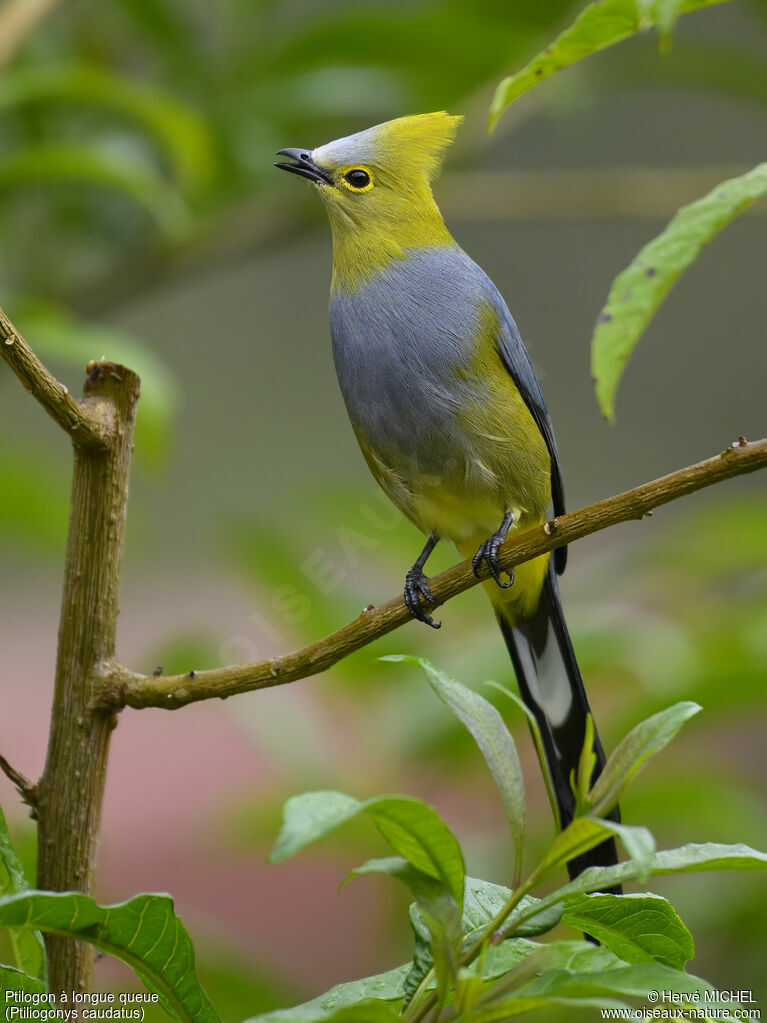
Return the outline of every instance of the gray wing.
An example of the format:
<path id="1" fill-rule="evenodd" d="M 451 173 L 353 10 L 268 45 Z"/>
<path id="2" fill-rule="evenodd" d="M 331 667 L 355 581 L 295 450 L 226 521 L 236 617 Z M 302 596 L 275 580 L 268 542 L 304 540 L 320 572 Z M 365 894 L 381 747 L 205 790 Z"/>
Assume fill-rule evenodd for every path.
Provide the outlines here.
<path id="1" fill-rule="evenodd" d="M 551 485 L 554 516 L 565 514 L 564 482 L 551 420 L 535 373 L 515 322 L 501 296 L 497 293 L 496 307 L 503 327 L 502 334 L 498 341 L 499 348 L 504 364 L 514 380 L 546 443 L 551 463 Z M 554 563 L 557 574 L 562 574 L 566 565 L 567 547 L 559 547 L 554 552 Z"/>

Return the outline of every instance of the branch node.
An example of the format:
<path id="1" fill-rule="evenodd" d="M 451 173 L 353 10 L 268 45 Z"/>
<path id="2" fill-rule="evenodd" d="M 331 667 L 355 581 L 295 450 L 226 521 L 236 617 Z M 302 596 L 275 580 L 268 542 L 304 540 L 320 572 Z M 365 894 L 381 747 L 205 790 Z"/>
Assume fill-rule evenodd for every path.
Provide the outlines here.
<path id="1" fill-rule="evenodd" d="M 557 518 L 552 518 L 543 525 L 543 530 L 546 535 L 549 536 L 553 535 L 559 527 L 559 523 Z"/>
<path id="2" fill-rule="evenodd" d="M 740 435 L 737 440 L 733 441 L 722 453 L 722 457 L 726 457 L 744 449 L 748 448 L 749 444 L 746 438 L 742 435 Z"/>
<path id="3" fill-rule="evenodd" d="M 5 758 L 0 755 L 0 769 L 7 776 L 14 786 L 21 797 L 23 802 L 30 807 L 32 811 L 31 815 L 35 820 L 37 817 L 37 785 L 20 772 L 15 769 Z"/>

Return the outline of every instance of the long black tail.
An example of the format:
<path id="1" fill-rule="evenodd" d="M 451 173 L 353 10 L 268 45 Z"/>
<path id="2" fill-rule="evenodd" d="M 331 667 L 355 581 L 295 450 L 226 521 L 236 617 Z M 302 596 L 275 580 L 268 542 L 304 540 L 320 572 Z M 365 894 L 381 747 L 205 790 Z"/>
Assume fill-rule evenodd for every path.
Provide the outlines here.
<path id="1" fill-rule="evenodd" d="M 537 610 L 531 617 L 511 623 L 504 615 L 504 605 L 495 604 L 497 617 L 513 663 L 522 697 L 538 723 L 551 785 L 558 807 L 563 828 L 573 819 L 575 799 L 571 785 L 571 773 L 577 769 L 584 741 L 586 720 L 590 710 L 582 679 L 562 611 L 553 560 L 551 559 Z M 614 839 L 610 839 L 567 863 L 571 879 L 590 866 L 606 866 L 618 863 Z M 597 758 L 592 781 L 597 777 L 605 763 L 605 755 L 595 729 L 594 748 Z M 621 819 L 617 806 L 608 816 L 617 823 Z"/>

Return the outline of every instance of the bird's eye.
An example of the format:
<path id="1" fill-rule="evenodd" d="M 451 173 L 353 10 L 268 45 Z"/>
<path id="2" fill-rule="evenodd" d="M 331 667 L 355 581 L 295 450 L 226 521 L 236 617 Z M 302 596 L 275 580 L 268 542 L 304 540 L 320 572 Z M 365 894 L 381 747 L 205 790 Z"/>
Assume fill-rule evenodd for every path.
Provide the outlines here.
<path id="1" fill-rule="evenodd" d="M 352 169 L 344 175 L 345 179 L 349 185 L 356 189 L 365 189 L 371 182 L 370 176 L 365 170 L 359 169 Z"/>

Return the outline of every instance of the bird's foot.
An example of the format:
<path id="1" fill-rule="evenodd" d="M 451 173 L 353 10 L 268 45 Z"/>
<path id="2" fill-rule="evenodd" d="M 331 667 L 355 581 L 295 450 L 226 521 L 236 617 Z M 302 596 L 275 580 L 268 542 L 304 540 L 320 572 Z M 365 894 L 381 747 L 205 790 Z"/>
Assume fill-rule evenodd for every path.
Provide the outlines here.
<path id="1" fill-rule="evenodd" d="M 428 585 L 427 578 L 419 565 L 415 564 L 406 574 L 404 593 L 404 600 L 413 618 L 426 624 L 433 628 L 437 629 L 441 627 L 441 623 L 435 623 L 421 602 L 421 596 L 435 607 L 440 606 L 442 602 L 436 599 L 431 592 Z"/>
<path id="2" fill-rule="evenodd" d="M 498 558 L 498 547 L 506 540 L 509 529 L 514 520 L 513 513 L 507 512 L 499 529 L 481 544 L 476 554 L 472 560 L 472 565 L 475 576 L 479 577 L 483 562 L 487 565 L 490 575 L 500 588 L 510 588 L 514 581 L 514 567 L 508 570 L 508 581 L 503 581 L 501 577 L 501 568 Z"/>

